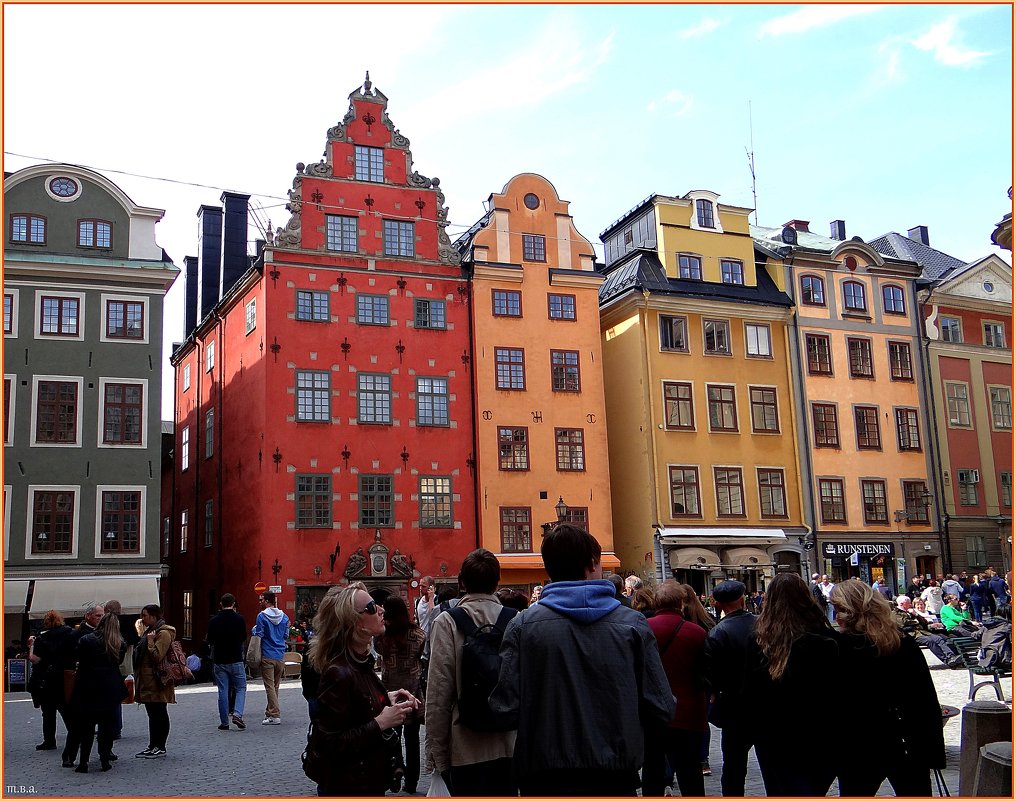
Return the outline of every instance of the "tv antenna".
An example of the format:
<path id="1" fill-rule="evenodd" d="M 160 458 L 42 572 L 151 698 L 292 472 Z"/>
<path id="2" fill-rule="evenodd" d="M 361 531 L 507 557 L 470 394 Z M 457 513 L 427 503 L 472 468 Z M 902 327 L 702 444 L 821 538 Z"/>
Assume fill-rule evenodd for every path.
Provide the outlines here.
<path id="1" fill-rule="evenodd" d="M 749 99 L 749 125 L 750 149 L 745 147 L 750 172 L 752 180 L 752 187 L 753 203 L 755 219 L 755 225 L 758 226 L 757 203 L 756 178 L 753 137 L 753 131 L 751 107 L 751 101 Z"/>

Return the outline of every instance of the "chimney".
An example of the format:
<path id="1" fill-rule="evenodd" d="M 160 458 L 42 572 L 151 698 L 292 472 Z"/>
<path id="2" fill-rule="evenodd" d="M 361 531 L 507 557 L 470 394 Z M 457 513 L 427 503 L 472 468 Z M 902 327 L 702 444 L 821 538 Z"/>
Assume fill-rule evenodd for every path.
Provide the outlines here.
<path id="1" fill-rule="evenodd" d="M 809 221 L 800 220 L 791 220 L 785 223 L 783 227 L 790 227 L 799 232 L 809 232 Z"/>
<path id="2" fill-rule="evenodd" d="M 920 242 L 926 246 L 930 246 L 929 240 L 928 227 L 923 225 L 921 226 L 917 226 L 908 230 L 908 237 L 912 240 Z"/>
<path id="3" fill-rule="evenodd" d="M 846 240 L 845 225 L 845 220 L 835 220 L 830 223 L 830 238 L 841 241 Z"/>
<path id="4" fill-rule="evenodd" d="M 225 297 L 239 279 L 246 271 L 250 263 L 247 253 L 248 203 L 250 196 L 226 191 L 222 193 L 220 200 L 224 205 L 224 213 L 222 231 L 222 264 L 220 297 Z"/>
<path id="5" fill-rule="evenodd" d="M 185 307 L 185 336 L 189 335 L 197 326 L 198 316 L 199 275 L 198 262 L 197 256 L 186 256 L 184 260 L 185 266 L 185 290 L 186 294 Z"/>
<path id="6" fill-rule="evenodd" d="M 220 257 L 222 238 L 222 208 L 202 205 L 197 214 L 199 219 L 198 264 L 199 281 L 198 300 L 197 304 L 199 321 L 205 317 L 215 306 L 219 299 L 220 277 Z"/>

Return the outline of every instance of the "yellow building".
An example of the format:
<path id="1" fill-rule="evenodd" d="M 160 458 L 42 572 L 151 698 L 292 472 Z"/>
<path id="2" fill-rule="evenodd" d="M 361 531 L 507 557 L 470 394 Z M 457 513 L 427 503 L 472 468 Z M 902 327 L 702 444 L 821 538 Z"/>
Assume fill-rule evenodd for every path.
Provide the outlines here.
<path id="1" fill-rule="evenodd" d="M 752 589 L 761 589 L 776 570 L 808 571 L 807 530 L 803 517 L 787 329 L 793 304 L 765 269 L 757 269 L 747 209 L 718 203 L 716 193 L 696 190 L 680 198 L 653 194 L 600 234 L 605 247 L 606 279 L 600 291 L 615 540 L 623 571 L 661 578 L 675 577 L 705 593 L 722 578 L 739 577 Z"/>
<path id="2" fill-rule="evenodd" d="M 594 247 L 576 230 L 566 202 L 560 199 L 554 186 L 539 174 L 520 174 L 487 199 L 486 213 L 456 244 L 470 273 L 476 430 L 477 505 L 481 545 L 497 554 L 502 567 L 502 585 L 529 586 L 547 579 L 540 554 L 542 526 L 563 519 L 586 526 L 602 545 L 604 569 L 616 569 L 620 564 L 613 554 L 613 545 L 598 301 L 602 276 L 594 270 Z"/>

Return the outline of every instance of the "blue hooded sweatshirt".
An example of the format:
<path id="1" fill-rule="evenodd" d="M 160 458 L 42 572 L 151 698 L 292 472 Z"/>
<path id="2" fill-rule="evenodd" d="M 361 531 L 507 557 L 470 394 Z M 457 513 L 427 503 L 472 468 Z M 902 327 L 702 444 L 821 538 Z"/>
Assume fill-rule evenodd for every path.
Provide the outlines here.
<path id="1" fill-rule="evenodd" d="M 262 657 L 281 661 L 286 651 L 286 640 L 289 630 L 290 619 L 279 607 L 267 607 L 258 614 L 252 633 L 262 637 Z"/>
<path id="2" fill-rule="evenodd" d="M 555 581 L 545 586 L 538 602 L 556 611 L 579 623 L 592 623 L 599 620 L 621 605 L 615 596 L 614 586 L 609 580 Z"/>

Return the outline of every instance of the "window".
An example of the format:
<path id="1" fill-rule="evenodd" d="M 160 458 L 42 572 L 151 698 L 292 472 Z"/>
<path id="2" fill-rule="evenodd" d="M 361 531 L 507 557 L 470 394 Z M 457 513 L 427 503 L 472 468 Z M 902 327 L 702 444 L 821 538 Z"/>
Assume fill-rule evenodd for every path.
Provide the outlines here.
<path id="1" fill-rule="evenodd" d="M 746 355 L 750 357 L 771 358 L 772 356 L 771 333 L 769 325 L 760 324 L 745 324 Z"/>
<path id="2" fill-rule="evenodd" d="M 588 507 L 575 507 L 569 506 L 565 511 L 561 522 L 569 523 L 585 530 L 589 531 L 589 524 Z"/>
<path id="3" fill-rule="evenodd" d="M 332 528 L 332 498 L 331 475 L 306 474 L 296 476 L 295 506 L 296 510 L 296 528 Z"/>
<path id="4" fill-rule="evenodd" d="M 742 481 L 742 472 L 740 468 L 713 468 L 718 517 L 745 516 L 744 496 Z"/>
<path id="5" fill-rule="evenodd" d="M 213 500 L 210 499 L 205 502 L 204 513 L 204 547 L 208 548 L 211 547 L 214 541 L 214 521 L 213 508 L 214 510 Z"/>
<path id="6" fill-rule="evenodd" d="M 385 326 L 389 325 L 389 299 L 387 295 L 377 295 L 357 294 L 357 323 L 364 325 L 378 325 Z"/>
<path id="7" fill-rule="evenodd" d="M 31 553 L 36 554 L 71 554 L 73 545 L 75 516 L 75 492 L 66 490 L 33 490 L 32 542 Z"/>
<path id="8" fill-rule="evenodd" d="M 777 399 L 777 393 L 775 388 L 749 387 L 752 424 L 753 432 L 767 432 L 776 433 L 780 432 Z"/>
<path id="9" fill-rule="evenodd" d="M 744 285 L 744 280 L 743 263 L 739 260 L 721 259 L 720 263 L 721 269 L 721 280 L 723 284 Z"/>
<path id="10" fill-rule="evenodd" d="M 545 245 L 545 237 L 541 235 L 523 234 L 523 261 L 546 262 Z"/>
<path id="11" fill-rule="evenodd" d="M 14 333 L 15 305 L 15 296 L 11 293 L 4 293 L 4 312 L 3 331 L 5 335 L 10 335 Z"/>
<path id="12" fill-rule="evenodd" d="M 171 518 L 166 516 L 163 520 L 160 553 L 161 558 L 168 559 L 169 555 L 171 538 Z"/>
<path id="13" fill-rule="evenodd" d="M 962 321 L 958 318 L 942 316 L 941 321 L 941 331 L 942 341 L 949 342 L 959 343 L 963 342 L 962 327 Z"/>
<path id="14" fill-rule="evenodd" d="M 966 545 L 966 556 L 968 568 L 980 568 L 987 565 L 987 559 L 986 538 L 982 536 L 969 536 L 965 537 Z"/>
<path id="15" fill-rule="evenodd" d="M 366 374 L 360 373 L 358 377 L 358 423 L 391 424 L 391 377 L 387 374 Z"/>
<path id="16" fill-rule="evenodd" d="M 706 354 L 724 354 L 729 355 L 731 351 L 730 341 L 729 322 L 724 320 L 704 320 L 704 350 Z"/>
<path id="17" fill-rule="evenodd" d="M 504 553 L 532 553 L 532 532 L 531 507 L 500 507 L 501 548 Z"/>
<path id="18" fill-rule="evenodd" d="M 190 426 L 182 428 L 181 433 L 181 439 L 180 460 L 181 472 L 185 471 L 189 468 L 190 436 Z"/>
<path id="19" fill-rule="evenodd" d="M 143 403 L 143 386 L 139 384 L 115 383 L 105 383 L 104 388 L 104 400 L 103 415 L 104 421 L 103 444 L 131 444 L 140 445 L 142 441 Z"/>
<path id="20" fill-rule="evenodd" d="M 959 494 L 959 504 L 962 506 L 977 506 L 979 502 L 978 495 L 979 471 L 970 469 L 961 469 L 956 471 Z"/>
<path id="21" fill-rule="evenodd" d="M 184 510 L 181 512 L 180 533 L 180 552 L 185 553 L 187 552 L 189 541 L 189 510 Z"/>
<path id="22" fill-rule="evenodd" d="M 528 430 L 526 427 L 499 427 L 498 432 L 499 464 L 499 470 L 529 470 Z"/>
<path id="23" fill-rule="evenodd" d="M 77 246 L 84 248 L 107 249 L 111 248 L 111 222 L 100 220 L 79 220 Z"/>
<path id="24" fill-rule="evenodd" d="M 79 321 L 80 299 L 75 297 L 62 297 L 42 296 L 41 303 L 40 333 L 49 335 L 68 336 L 77 336 L 79 332 Z"/>
<path id="25" fill-rule="evenodd" d="M 880 430 L 878 412 L 878 408 L 871 406 L 855 406 L 854 411 L 857 446 L 858 449 L 881 450 Z"/>
<path id="26" fill-rule="evenodd" d="M 1000 474 L 1000 502 L 1003 507 L 1012 507 L 1012 471 L 1002 471 Z"/>
<path id="27" fill-rule="evenodd" d="M 296 420 L 303 422 L 330 422 L 331 416 L 330 396 L 331 398 L 330 375 L 327 371 L 296 371 Z"/>
<path id="28" fill-rule="evenodd" d="M 914 409 L 896 408 L 895 415 L 898 449 L 902 451 L 921 451 L 918 421 L 918 412 Z"/>
<path id="29" fill-rule="evenodd" d="M 106 304 L 106 338 L 144 339 L 144 303 L 140 301 L 108 300 Z"/>
<path id="30" fill-rule="evenodd" d="M 672 517 L 700 516 L 698 467 L 677 467 L 673 466 L 669 468 L 670 474 Z"/>
<path id="31" fill-rule="evenodd" d="M 506 316 L 521 317 L 521 292 L 513 290 L 504 290 L 492 289 L 493 312 L 494 316 Z"/>
<path id="32" fill-rule="evenodd" d="M 209 409 L 205 415 L 205 423 L 204 427 L 205 441 L 205 450 L 204 455 L 207 460 L 214 455 L 214 420 L 215 416 L 214 409 Z"/>
<path id="33" fill-rule="evenodd" d="M 188 391 L 191 386 L 191 364 L 184 364 L 182 372 L 182 385 L 183 391 Z"/>
<path id="34" fill-rule="evenodd" d="M 448 379 L 443 377 L 433 378 L 418 377 L 416 381 L 417 425 L 422 426 L 449 426 L 449 390 Z"/>
<path id="35" fill-rule="evenodd" d="M 415 224 L 410 221 L 384 220 L 384 255 L 394 256 L 413 257 L 415 253 Z"/>
<path id="36" fill-rule="evenodd" d="M 1004 430 L 1012 430 L 1012 404 L 1011 389 L 1007 387 L 990 387 L 989 392 L 993 424 L 994 428 Z"/>
<path id="37" fill-rule="evenodd" d="M 193 634 L 193 591 L 184 591 L 182 594 L 182 608 L 183 612 L 180 636 L 185 639 L 191 639 Z"/>
<path id="38" fill-rule="evenodd" d="M 824 282 L 822 278 L 815 276 L 806 275 L 801 277 L 801 300 L 804 305 L 825 306 L 824 287 Z"/>
<path id="39" fill-rule="evenodd" d="M 738 431 L 736 409 L 736 402 L 734 386 L 727 386 L 707 385 L 707 396 L 710 431 Z"/>
<path id="40" fill-rule="evenodd" d="M 767 468 L 757 468 L 757 477 L 759 490 L 761 513 L 762 518 L 782 518 L 787 517 L 786 506 L 785 477 L 783 469 Z"/>
<path id="41" fill-rule="evenodd" d="M 849 373 L 852 378 L 874 378 L 871 343 L 869 339 L 847 338 Z"/>
<path id="42" fill-rule="evenodd" d="M 949 426 L 969 427 L 971 423 L 968 390 L 966 383 L 956 383 L 946 382 L 945 387 Z"/>
<path id="43" fill-rule="evenodd" d="M 9 445 L 13 444 L 13 413 L 12 397 L 14 389 L 15 378 L 5 376 L 4 381 L 4 405 L 3 409 L 4 429 L 4 444 Z"/>
<path id="44" fill-rule="evenodd" d="M 668 351 L 688 352 L 687 321 L 686 317 L 676 317 L 660 315 L 659 319 L 660 325 L 660 344 L 661 350 Z"/>
<path id="45" fill-rule="evenodd" d="M 324 291 L 296 290 L 296 320 L 306 321 L 328 322 L 330 318 L 329 313 L 329 293 Z"/>
<path id="46" fill-rule="evenodd" d="M 891 380 L 898 381 L 913 381 L 913 371 L 911 355 L 911 349 L 909 343 L 903 342 L 888 342 L 889 355 L 890 373 Z"/>
<path id="47" fill-rule="evenodd" d="M 548 296 L 548 313 L 549 319 L 556 320 L 576 320 L 576 299 L 574 295 L 560 294 L 549 293 Z"/>
<path id="48" fill-rule="evenodd" d="M 215 363 L 215 342 L 214 341 L 207 343 L 205 350 L 205 366 L 206 372 L 210 372 L 213 370 Z"/>
<path id="49" fill-rule="evenodd" d="M 714 222 L 713 205 L 711 201 L 699 198 L 696 202 L 696 209 L 698 225 L 703 228 L 715 228 Z"/>
<path id="50" fill-rule="evenodd" d="M 694 418 L 691 383 L 683 382 L 664 382 L 665 419 L 667 428 L 673 430 L 694 430 Z"/>
<path id="51" fill-rule="evenodd" d="M 358 252 L 358 220 L 355 216 L 335 215 L 325 215 L 326 225 L 326 248 L 331 251 L 346 252 Z"/>
<path id="52" fill-rule="evenodd" d="M 556 457 L 557 471 L 581 471 L 585 470 L 584 461 L 584 433 L 582 429 L 555 428 Z"/>
<path id="53" fill-rule="evenodd" d="M 39 380 L 37 386 L 36 442 L 43 443 L 72 444 L 77 443 L 77 431 L 79 384 L 74 381 Z"/>
<path id="54" fill-rule="evenodd" d="M 419 486 L 420 527 L 451 527 L 453 523 L 452 512 L 452 501 L 451 478 L 445 477 L 420 477 Z"/>
<path id="55" fill-rule="evenodd" d="M 356 180 L 375 182 L 384 182 L 384 156 L 382 148 L 356 145 L 354 149 L 354 160 L 355 168 L 354 175 Z"/>
<path id="56" fill-rule="evenodd" d="M 394 525 L 393 503 L 394 505 L 393 477 L 389 475 L 359 475 L 359 522 L 361 527 L 389 527 Z"/>
<path id="57" fill-rule="evenodd" d="M 812 412 L 814 429 L 815 447 L 829 447 L 838 448 L 840 444 L 838 432 L 837 409 L 835 404 L 815 403 L 812 407 Z"/>
<path id="58" fill-rule="evenodd" d="M 256 297 L 247 303 L 245 307 L 245 332 L 248 334 L 255 330 L 257 318 L 256 307 Z"/>
<path id="59" fill-rule="evenodd" d="M 702 280 L 701 257 L 688 254 L 678 254 L 679 278 L 693 280 Z"/>
<path id="60" fill-rule="evenodd" d="M 524 355 L 523 349 L 503 348 L 495 348 L 496 388 L 500 390 L 525 390 Z"/>
<path id="61" fill-rule="evenodd" d="M 894 285 L 887 285 L 882 288 L 883 305 L 883 309 L 886 314 L 905 314 L 905 308 L 904 293 L 902 288 Z"/>
<path id="62" fill-rule="evenodd" d="M 414 303 L 415 310 L 414 317 L 414 326 L 418 329 L 446 329 L 446 305 L 444 300 L 416 299 Z"/>
<path id="63" fill-rule="evenodd" d="M 832 375 L 832 370 L 830 339 L 828 335 L 818 334 L 806 334 L 805 338 L 808 373 L 814 375 Z"/>
<path id="64" fill-rule="evenodd" d="M 579 351 L 569 351 L 551 350 L 552 390 L 556 392 L 580 392 L 580 374 Z"/>
<path id="65" fill-rule="evenodd" d="M 855 281 L 845 281 L 842 286 L 843 292 L 843 302 L 845 311 L 849 313 L 864 313 L 867 311 L 864 285 Z"/>
<path id="66" fill-rule="evenodd" d="M 888 511 L 886 495 L 886 483 L 882 480 L 861 480 L 864 520 L 866 524 L 888 524 Z"/>
<path id="67" fill-rule="evenodd" d="M 1001 323 L 989 322 L 983 323 L 984 343 L 985 347 L 1000 348 L 1006 348 L 1004 328 Z"/>
<path id="68" fill-rule="evenodd" d="M 902 481 L 905 509 L 908 523 L 929 523 L 929 505 L 926 499 L 927 487 L 925 481 Z"/>
<path id="69" fill-rule="evenodd" d="M 819 479 L 819 487 L 821 518 L 824 523 L 846 523 L 846 516 L 844 494 L 844 485 L 842 479 Z"/>
<path id="70" fill-rule="evenodd" d="M 46 232 L 47 220 L 42 216 L 17 214 L 11 216 L 11 224 L 10 241 L 14 243 L 35 244 L 46 244 Z"/>

